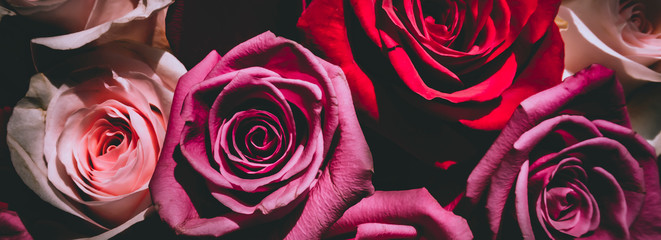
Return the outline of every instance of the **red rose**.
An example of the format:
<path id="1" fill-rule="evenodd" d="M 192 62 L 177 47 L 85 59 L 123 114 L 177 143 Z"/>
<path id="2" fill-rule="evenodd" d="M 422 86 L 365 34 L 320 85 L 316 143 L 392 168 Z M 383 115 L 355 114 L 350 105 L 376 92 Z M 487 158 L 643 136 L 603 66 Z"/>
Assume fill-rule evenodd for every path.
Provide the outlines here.
<path id="1" fill-rule="evenodd" d="M 518 104 L 525 98 L 560 82 L 563 66 L 562 42 L 557 27 L 552 23 L 561 1 L 524 1 L 518 0 L 496 1 L 403 1 L 381 0 L 361 1 L 353 0 L 346 4 L 340 0 L 322 0 L 312 2 L 302 15 L 298 24 L 332 63 L 340 65 L 346 73 L 357 106 L 377 119 L 383 110 L 392 106 L 382 106 L 381 98 L 393 96 L 380 95 L 380 88 L 385 86 L 397 88 L 396 92 L 410 104 L 443 119 L 460 122 L 472 128 L 488 130 L 501 129 L 507 121 Z M 376 51 L 368 52 L 375 46 L 384 54 L 388 63 L 382 65 L 382 59 L 374 59 Z M 388 79 L 379 72 L 395 71 L 399 79 Z"/>
<path id="2" fill-rule="evenodd" d="M 320 59 L 297 43 L 267 32 L 238 45 L 222 57 L 214 51 L 180 79 L 176 89 L 164 147 L 150 186 L 152 197 L 162 219 L 180 235 L 227 237 L 227 234 L 286 235 L 286 239 L 316 239 L 339 218 L 346 209 L 371 193 L 372 160 L 369 149 L 355 115 L 348 86 L 341 69 Z M 249 239 L 263 239 L 252 235 Z M 246 230 L 257 227 L 260 231 Z"/>

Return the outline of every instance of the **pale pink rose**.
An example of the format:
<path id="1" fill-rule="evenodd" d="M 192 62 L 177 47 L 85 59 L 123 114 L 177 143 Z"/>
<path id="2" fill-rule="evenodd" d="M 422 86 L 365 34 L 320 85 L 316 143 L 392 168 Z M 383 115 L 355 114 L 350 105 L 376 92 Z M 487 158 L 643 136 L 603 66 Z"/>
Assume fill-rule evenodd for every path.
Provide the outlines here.
<path id="1" fill-rule="evenodd" d="M 32 77 L 27 95 L 16 105 L 9 121 L 7 141 L 14 166 L 22 180 L 41 198 L 52 205 L 92 223 L 100 229 L 115 233 L 142 219 L 150 210 L 151 202 L 148 185 L 162 147 L 174 86 L 178 78 L 185 72 L 185 68 L 170 54 L 150 47 L 123 42 L 114 42 L 62 61 L 44 74 L 38 74 Z"/>
<path id="2" fill-rule="evenodd" d="M 628 0 L 572 0 L 570 1 L 563 1 L 558 16 L 565 26 L 561 32 L 565 45 L 565 67 L 570 75 L 594 63 L 598 63 L 614 70 L 618 78 L 622 83 L 626 93 L 645 81 L 661 82 L 661 75 L 658 63 L 661 58 L 661 30 L 661 23 L 657 18 L 661 5 L 652 1 Z"/>
<path id="3" fill-rule="evenodd" d="M 465 219 L 455 215 L 441 206 L 425 188 L 400 191 L 378 191 L 373 195 L 364 199 L 347 210 L 342 217 L 323 235 L 327 238 L 331 238 L 339 236 L 346 237 L 352 236 L 356 239 L 473 239 L 472 233 Z"/>
<path id="4" fill-rule="evenodd" d="M 151 184 L 152 196 L 162 219 L 179 234 L 197 236 L 253 235 L 249 239 L 275 238 L 300 239 L 316 239 L 341 216 L 344 211 L 364 197 L 372 193 L 372 158 L 354 111 L 349 88 L 344 75 L 340 68 L 322 60 L 297 43 L 267 32 L 238 45 L 222 57 L 214 51 L 180 79 L 176 89 L 165 144 Z"/>
<path id="5" fill-rule="evenodd" d="M 68 32 L 76 32 L 93 27 L 105 22 L 111 21 L 120 17 L 131 11 L 136 7 L 138 0 L 117 0 L 109 1 L 87 0 L 6 0 L 8 6 L 19 14 L 27 17 L 62 29 Z"/>
<path id="6" fill-rule="evenodd" d="M 42 23 L 47 26 L 43 28 L 54 30 L 43 35 L 49 36 L 33 39 L 34 43 L 54 49 L 59 49 L 63 50 L 79 48 L 92 42 L 96 45 L 118 40 L 130 40 L 152 45 L 164 45 L 164 23 L 165 9 L 173 1 L 169 0 L 110 0 L 106 1 L 94 0 L 53 0 L 39 1 L 9 0 L 7 7 L 14 10 L 18 14 Z M 52 33 L 65 34 L 52 37 Z"/>

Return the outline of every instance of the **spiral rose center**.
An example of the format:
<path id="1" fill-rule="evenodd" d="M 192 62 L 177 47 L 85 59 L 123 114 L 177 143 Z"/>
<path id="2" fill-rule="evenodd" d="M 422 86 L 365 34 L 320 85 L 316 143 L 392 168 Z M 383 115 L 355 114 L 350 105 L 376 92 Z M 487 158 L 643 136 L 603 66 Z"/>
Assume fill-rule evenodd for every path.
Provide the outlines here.
<path id="1" fill-rule="evenodd" d="M 624 0 L 620 0 L 620 16 L 635 27 L 639 32 L 649 34 L 655 34 L 661 32 L 661 28 L 660 30 L 658 24 L 654 24 L 659 21 L 657 14 L 648 12 L 651 9 L 659 9 L 657 7 L 661 7 L 661 4 L 655 1 Z"/>
<path id="2" fill-rule="evenodd" d="M 598 205 L 594 197 L 585 183 L 588 179 L 588 174 L 582 166 L 582 161 L 574 157 L 570 157 L 561 161 L 557 166 L 555 173 L 552 174 L 549 182 L 542 194 L 538 204 L 538 216 L 540 220 L 544 225 L 548 226 L 547 230 L 552 229 L 548 234 L 555 235 L 555 231 L 575 237 L 580 237 L 591 231 L 595 230 L 598 226 L 600 221 L 600 214 Z"/>
<path id="3" fill-rule="evenodd" d="M 99 147 L 96 156 L 101 156 L 106 154 L 114 150 L 121 145 L 128 136 L 127 135 L 129 132 L 125 122 L 109 119 L 111 120 L 103 120 L 108 121 L 109 127 L 108 125 L 106 130 L 100 129 L 100 131 L 104 131 L 100 136 L 99 143 Z"/>
<path id="4" fill-rule="evenodd" d="M 98 155 L 102 155 L 114 149 L 119 145 L 120 145 L 124 138 L 124 135 L 120 133 L 106 133 L 106 136 L 109 138 L 104 145 Z"/>
<path id="5" fill-rule="evenodd" d="M 420 21 L 414 24 L 424 29 L 421 30 L 422 35 L 426 35 L 429 39 L 442 45 L 459 51 L 464 51 L 468 50 L 469 46 L 462 38 L 464 37 L 461 31 L 463 23 L 461 25 L 465 7 L 456 2 L 440 1 L 423 1 L 418 4 L 414 4 L 414 6 L 421 9 L 415 9 L 411 10 L 422 14 Z M 397 11 L 403 14 L 410 11 Z M 400 16 L 400 18 L 409 18 L 406 16 Z"/>
<path id="6" fill-rule="evenodd" d="M 277 121 L 267 115 L 245 121 L 240 124 L 237 134 L 234 135 L 234 142 L 239 143 L 243 142 L 243 144 L 239 144 L 241 152 L 247 153 L 246 156 L 252 160 L 259 161 L 268 160 L 269 157 L 277 153 L 280 147 L 282 133 L 283 129 L 279 129 Z"/>
<path id="7" fill-rule="evenodd" d="M 133 135 L 129 126 L 127 116 L 113 112 L 113 113 L 97 120 L 88 136 L 88 141 L 90 141 L 88 150 L 91 158 L 88 158 L 90 171 L 94 172 L 115 169 L 125 164 L 123 161 L 116 161 L 120 153 L 125 151 L 131 141 Z M 97 175 L 102 174 L 100 173 L 96 173 Z"/>
<path id="8" fill-rule="evenodd" d="M 549 201 L 549 205 L 548 205 L 550 216 L 553 220 L 560 221 L 566 220 L 572 217 L 576 214 L 575 210 L 578 203 L 578 195 L 573 189 L 565 187 L 559 187 L 548 190 Z"/>
<path id="9" fill-rule="evenodd" d="M 455 3 L 452 7 L 448 2 L 440 1 L 422 1 L 421 4 L 422 11 L 425 21 L 430 24 L 440 25 L 446 30 L 454 25 L 457 12 L 457 7 Z"/>

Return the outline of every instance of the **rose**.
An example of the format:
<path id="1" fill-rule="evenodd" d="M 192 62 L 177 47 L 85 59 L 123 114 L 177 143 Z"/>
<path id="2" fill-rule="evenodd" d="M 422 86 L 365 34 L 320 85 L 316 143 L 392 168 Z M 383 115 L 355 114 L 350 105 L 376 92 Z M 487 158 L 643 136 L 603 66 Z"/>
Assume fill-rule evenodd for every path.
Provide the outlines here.
<path id="1" fill-rule="evenodd" d="M 100 230 L 116 229 L 107 233 L 111 235 L 142 219 L 150 210 L 151 202 L 148 185 L 161 149 L 171 103 L 173 86 L 186 69 L 166 52 L 145 46 L 124 42 L 111 43 L 63 60 L 45 75 L 37 74 L 31 79 L 29 92 L 16 106 L 9 121 L 7 141 L 15 169 L 26 185 L 45 201 L 94 225 Z"/>
<path id="2" fill-rule="evenodd" d="M 26 240 L 28 239 L 32 239 L 32 237 L 27 230 L 24 225 L 17 213 L 8 209 L 8 205 L 4 202 L 0 202 L 0 239 L 5 239 L 9 240 L 14 239 L 22 239 Z"/>
<path id="3" fill-rule="evenodd" d="M 320 59 L 298 44 L 267 32 L 238 45 L 222 58 L 214 51 L 180 79 L 175 95 L 164 148 L 151 184 L 152 196 L 162 219 L 179 234 L 199 236 L 218 236 L 229 234 L 261 234 L 294 239 L 316 239 L 341 216 L 342 212 L 373 191 L 371 183 L 372 164 L 370 153 L 355 115 L 348 87 L 341 69 Z M 285 222 L 270 223 L 258 231 L 238 231 L 281 218 Z"/>
<path id="4" fill-rule="evenodd" d="M 598 63 L 615 70 L 618 80 L 622 83 L 628 99 L 628 106 L 633 129 L 655 145 L 657 152 L 661 151 L 661 127 L 658 123 L 660 113 L 655 105 L 658 100 L 658 90 L 661 79 L 660 69 L 658 64 L 661 57 L 661 33 L 659 29 L 661 21 L 656 13 L 661 7 L 657 1 L 637 0 L 617 1 L 619 0 L 597 1 L 564 1 L 558 16 L 563 25 L 562 36 L 565 41 L 566 56 L 565 61 L 566 73 L 571 74 L 593 63 Z"/>
<path id="5" fill-rule="evenodd" d="M 533 96 L 523 101 L 499 137 L 470 175 L 468 181 L 466 196 L 479 217 L 481 208 L 485 213 L 493 238 L 544 238 L 651 239 L 658 238 L 661 215 L 658 210 L 661 205 L 658 170 L 653 149 L 643 139 L 630 129 L 622 91 L 611 70 L 598 65 L 594 65 L 565 80 L 562 84 Z M 478 227 L 479 220 L 475 220 L 473 227 Z"/>
<path id="6" fill-rule="evenodd" d="M 345 236 L 349 233 L 355 233 L 355 239 L 472 239 L 472 235 L 466 220 L 442 208 L 425 188 L 400 191 L 378 191 L 373 195 L 364 199 L 347 210 L 343 216 L 325 233 L 324 237 Z"/>
<path id="7" fill-rule="evenodd" d="M 131 40 L 161 47 L 165 38 L 164 33 L 164 21 L 165 9 L 172 0 L 127 0 L 107 1 L 85 0 L 76 1 L 72 0 L 8 0 L 8 7 L 14 9 L 19 15 L 23 15 L 43 24 L 32 31 L 38 36 L 50 36 L 33 39 L 33 42 L 54 49 L 66 50 L 79 48 L 92 42 L 96 45 L 118 40 Z M 55 36 L 52 34 L 65 34 Z"/>
<path id="8" fill-rule="evenodd" d="M 310 3 L 297 24 L 325 59 L 342 67 L 351 88 L 355 104 L 365 124 L 392 141 L 417 158 L 444 169 L 456 163 L 467 163 L 473 166 L 496 136 L 484 131 L 502 128 L 520 101 L 533 94 L 561 82 L 562 67 L 562 45 L 559 33 L 552 22 L 559 1 L 502 1 L 495 3 L 448 1 L 410 1 L 394 3 L 390 1 L 360 1 L 321 0 Z M 454 37 L 467 48 L 415 35 L 416 29 L 410 22 L 425 23 L 417 28 L 430 29 L 436 36 Z M 432 18 L 440 19 L 445 15 L 448 25 L 457 24 L 456 32 L 443 33 L 441 25 L 435 25 Z M 446 4 L 482 12 L 474 17 L 468 13 L 438 6 Z M 482 34 L 494 37 L 479 43 L 471 43 L 470 38 Z M 482 21 L 495 24 L 485 28 L 470 27 Z M 420 5 L 424 11 L 406 12 Z M 521 6 L 510 10 L 510 6 Z"/>
<path id="9" fill-rule="evenodd" d="M 564 1 L 558 14 L 564 27 L 561 32 L 565 45 L 565 68 L 570 75 L 594 63 L 598 63 L 615 70 L 618 79 L 622 82 L 625 92 L 629 92 L 646 81 L 661 82 L 661 74 L 656 64 L 661 56 L 661 35 L 657 29 L 661 26 L 655 14 L 660 7 L 656 1 L 626 0 L 616 0 L 600 1 L 596 0 L 578 1 Z"/>
<path id="10" fill-rule="evenodd" d="M 108 1 L 85 0 L 79 1 L 57 0 L 7 0 L 7 4 L 19 14 L 49 24 L 62 28 L 70 32 L 76 32 L 93 27 L 105 22 L 110 21 L 122 16 L 135 8 L 137 1 L 128 0 L 114 1 L 106 2 Z"/>
<path id="11" fill-rule="evenodd" d="M 384 103 L 393 95 L 381 88 L 395 87 L 394 95 L 400 95 L 407 103 L 444 120 L 457 121 L 474 129 L 493 130 L 502 128 L 520 101 L 533 94 L 561 82 L 562 67 L 562 43 L 556 26 L 552 23 L 560 1 L 501 1 L 497 2 L 467 1 L 394 1 L 390 0 L 366 1 L 351 0 L 348 8 L 344 9 L 345 3 L 340 0 L 313 1 L 303 14 L 298 24 L 325 55 L 330 62 L 340 65 L 346 73 L 357 107 L 376 119 L 396 103 Z M 379 51 L 383 52 L 387 58 L 374 61 Z"/>
<path id="12" fill-rule="evenodd" d="M 163 0 L 121 0 L 109 1 L 87 0 L 6 0 L 7 7 L 13 9 L 19 14 L 55 27 L 69 33 L 89 29 L 110 22 L 116 22 L 121 23 L 126 22 L 128 16 L 134 18 L 141 15 L 141 17 L 149 16 L 155 9 L 151 7 L 158 5 L 158 9 L 165 7 L 171 1 Z M 144 11 L 149 8 L 151 11 Z"/>
<path id="13" fill-rule="evenodd" d="M 558 16 L 565 27 L 561 33 L 565 42 L 566 56 L 565 61 L 567 74 L 575 72 L 593 63 L 599 63 L 615 70 L 617 76 L 627 94 L 629 111 L 633 128 L 645 138 L 651 141 L 656 147 L 658 153 L 661 149 L 660 136 L 661 128 L 658 124 L 659 112 L 655 105 L 658 99 L 658 84 L 661 80 L 661 74 L 658 62 L 661 57 L 660 20 L 656 11 L 661 8 L 657 1 L 636 0 L 624 1 L 611 0 L 607 1 L 564 1 Z"/>

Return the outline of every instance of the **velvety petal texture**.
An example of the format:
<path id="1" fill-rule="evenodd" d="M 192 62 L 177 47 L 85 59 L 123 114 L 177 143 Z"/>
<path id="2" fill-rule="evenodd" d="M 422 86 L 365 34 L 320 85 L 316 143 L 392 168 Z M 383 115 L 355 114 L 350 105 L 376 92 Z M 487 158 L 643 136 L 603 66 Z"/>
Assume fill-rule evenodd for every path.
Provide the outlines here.
<path id="1" fill-rule="evenodd" d="M 552 23 L 561 1 L 454 1 L 450 0 L 434 1 L 409 0 L 405 1 L 379 0 L 360 1 L 324 0 L 313 1 L 303 14 L 298 24 L 306 33 L 312 43 L 322 51 L 330 62 L 340 65 L 347 74 L 356 106 L 376 120 L 380 119 L 380 112 L 393 106 L 383 104 L 380 99 L 394 97 L 380 94 L 380 87 L 396 88 L 396 96 L 408 104 L 441 119 L 458 122 L 475 129 L 490 130 L 501 129 L 522 100 L 561 81 L 562 63 L 562 45 L 557 27 Z M 399 77 L 389 77 L 385 74 L 380 74 L 384 69 Z M 548 53 L 551 57 L 539 58 Z"/>
<path id="2" fill-rule="evenodd" d="M 163 144 L 174 86 L 178 78 L 185 72 L 185 68 L 164 51 L 137 44 L 122 42 L 113 42 L 64 60 L 44 74 L 37 74 L 31 79 L 29 92 L 16 106 L 9 121 L 7 141 L 14 166 L 22 180 L 42 199 L 56 207 L 90 222 L 103 231 L 111 229 L 115 234 L 145 217 L 150 211 L 151 202 L 148 186 Z"/>
<path id="3" fill-rule="evenodd" d="M 441 207 L 425 188 L 400 191 L 378 191 L 373 195 L 363 200 L 346 211 L 342 217 L 323 236 L 330 239 L 336 236 L 349 237 L 348 234 L 354 233 L 355 239 L 474 239 L 466 220 Z"/>
<path id="4" fill-rule="evenodd" d="M 542 92 L 523 101 L 499 137 L 470 175 L 466 192 L 466 196 L 472 211 L 473 230 L 478 231 L 481 217 L 488 223 L 490 233 L 485 236 L 502 239 L 520 238 L 529 239 L 542 238 L 560 239 L 573 238 L 602 239 L 658 239 L 660 231 L 661 203 L 657 162 L 654 150 L 646 141 L 632 130 L 624 103 L 622 90 L 612 71 L 600 65 L 593 65 L 567 79 L 558 86 Z"/>
<path id="5" fill-rule="evenodd" d="M 164 148 L 151 185 L 152 195 L 162 219 L 180 234 L 198 236 L 219 236 L 255 232 L 241 231 L 263 223 L 274 226 L 273 231 L 259 230 L 263 233 L 291 239 L 318 239 L 325 229 L 335 222 L 346 209 L 374 191 L 371 184 L 372 164 L 371 155 L 355 115 L 348 86 L 341 69 L 320 59 L 297 43 L 266 32 L 238 45 L 222 57 L 214 51 L 181 78 L 176 90 Z"/>

